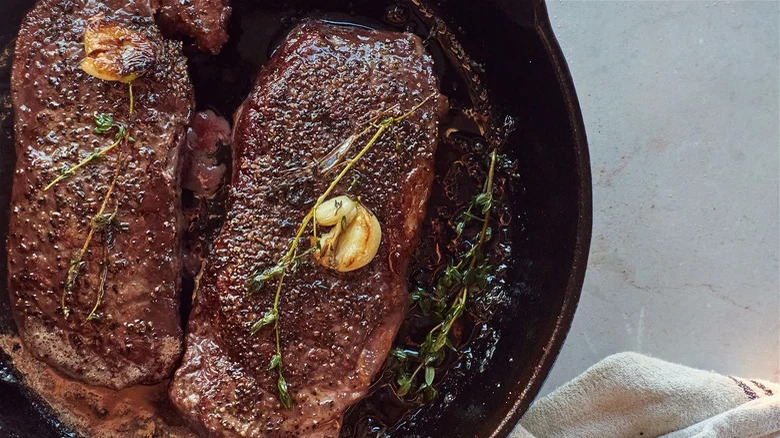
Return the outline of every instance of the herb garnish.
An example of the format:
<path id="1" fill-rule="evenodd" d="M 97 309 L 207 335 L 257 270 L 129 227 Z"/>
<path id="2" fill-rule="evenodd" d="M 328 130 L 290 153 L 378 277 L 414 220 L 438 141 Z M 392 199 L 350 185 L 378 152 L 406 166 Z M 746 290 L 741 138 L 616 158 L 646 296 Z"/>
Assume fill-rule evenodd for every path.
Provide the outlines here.
<path id="1" fill-rule="evenodd" d="M 80 168 L 104 156 L 119 145 L 124 141 L 134 142 L 135 140 L 129 136 L 129 132 L 124 124 L 115 122 L 111 114 L 95 114 L 94 119 L 95 127 L 94 132 L 101 135 L 105 134 L 116 128 L 116 133 L 112 144 L 102 149 L 96 149 L 85 158 L 73 167 L 66 167 L 59 176 L 47 185 L 44 189 L 45 192 L 61 181 L 70 177 Z"/>
<path id="2" fill-rule="evenodd" d="M 103 264 L 100 276 L 101 279 L 96 296 L 95 303 L 92 309 L 86 318 L 87 321 L 95 320 L 99 319 L 95 312 L 96 312 L 105 293 L 106 282 L 107 278 L 109 258 L 108 257 L 108 247 L 110 246 L 113 239 L 111 229 L 112 225 L 115 220 L 118 209 L 118 202 L 116 202 L 112 213 L 105 213 L 98 217 L 96 223 L 96 228 L 106 230 L 105 244 L 103 252 Z"/>
<path id="3" fill-rule="evenodd" d="M 90 221 L 90 229 L 83 245 L 73 256 L 69 264 L 66 280 L 61 299 L 61 307 L 64 315 L 67 319 L 71 311 L 66 304 L 66 296 L 71 293 L 77 278 L 84 266 L 83 257 L 95 233 L 105 228 L 109 221 L 114 219 L 116 214 L 116 210 L 107 217 L 105 211 L 117 181 L 125 160 L 120 159 L 110 184 L 105 194 L 100 208 L 97 213 Z M 99 303 L 101 293 L 99 291 L 97 302 L 87 319 L 91 319 Z"/>
<path id="4" fill-rule="evenodd" d="M 61 299 L 61 309 L 66 319 L 70 315 L 70 310 L 66 304 L 66 296 L 72 292 L 78 277 L 85 265 L 83 258 L 95 233 L 100 231 L 107 227 L 109 223 L 115 220 L 118 208 L 118 200 L 112 213 L 105 212 L 109 200 L 113 192 L 121 170 L 124 164 L 124 158 L 120 156 L 110 184 L 101 204 L 100 208 L 90 221 L 90 229 L 83 245 L 72 257 L 69 263 L 65 284 Z M 116 129 L 113 143 L 102 149 L 97 149 L 72 168 L 67 168 L 55 179 L 45 187 L 44 191 L 48 190 L 59 182 L 71 176 L 80 168 L 104 156 L 122 143 L 136 141 L 129 134 L 126 125 L 115 121 L 112 114 L 104 113 L 95 113 L 94 118 L 94 134 L 104 135 Z M 103 269 L 101 273 L 101 280 L 94 305 L 86 320 L 88 321 L 97 319 L 96 312 L 104 294 L 108 263 L 106 254 Z M 132 85 L 130 85 L 130 115 L 132 115 Z"/>
<path id="5" fill-rule="evenodd" d="M 445 359 L 447 349 L 455 350 L 451 336 L 451 329 L 459 317 L 463 314 L 470 291 L 484 286 L 491 267 L 484 259 L 481 248 L 490 238 L 492 233 L 489 226 L 491 210 L 494 206 L 493 185 L 497 153 L 494 149 L 491 155 L 489 171 L 482 191 L 473 197 L 465 210 L 460 215 L 455 227 L 456 236 L 460 237 L 470 222 L 481 223 L 476 242 L 458 258 L 458 262 L 449 264 L 438 279 L 432 293 L 420 288 L 411 293 L 411 300 L 420 307 L 423 314 L 431 316 L 436 324 L 427 334 L 419 349 L 412 346 L 392 349 L 391 356 L 395 363 L 395 379 L 393 390 L 399 398 L 409 397 L 416 398 L 422 395 L 428 400 L 435 399 L 437 392 L 433 385 L 436 375 L 436 369 Z"/>
<path id="6" fill-rule="evenodd" d="M 410 116 L 436 95 L 433 93 L 424 99 L 407 112 L 397 117 L 387 115 L 391 110 L 396 109 L 397 105 L 388 110 L 383 111 L 369 121 L 368 126 L 357 134 L 350 136 L 346 145 L 337 156 L 337 162 L 328 166 L 325 172 L 343 165 L 343 167 L 327 188 L 317 199 L 304 218 L 288 248 L 277 264 L 261 272 L 252 275 L 247 284 L 247 295 L 250 296 L 259 291 L 268 280 L 278 278 L 277 285 L 272 308 L 265 313 L 263 317 L 250 327 L 250 335 L 255 335 L 261 328 L 274 324 L 276 350 L 269 363 L 268 370 L 278 370 L 278 379 L 277 383 L 279 400 L 285 408 L 291 409 L 293 402 L 288 386 L 283 374 L 283 359 L 281 347 L 279 324 L 280 320 L 279 305 L 284 279 L 288 272 L 293 273 L 303 258 L 312 253 L 319 250 L 319 242 L 313 247 L 299 254 L 299 243 L 310 222 L 316 223 L 316 210 L 330 195 L 342 179 L 355 165 L 376 143 L 388 129 Z M 350 159 L 343 161 L 343 157 L 349 149 L 357 140 L 370 133 L 374 129 L 373 134 L 366 144 Z M 313 236 L 316 240 L 316 225 L 312 225 Z"/>

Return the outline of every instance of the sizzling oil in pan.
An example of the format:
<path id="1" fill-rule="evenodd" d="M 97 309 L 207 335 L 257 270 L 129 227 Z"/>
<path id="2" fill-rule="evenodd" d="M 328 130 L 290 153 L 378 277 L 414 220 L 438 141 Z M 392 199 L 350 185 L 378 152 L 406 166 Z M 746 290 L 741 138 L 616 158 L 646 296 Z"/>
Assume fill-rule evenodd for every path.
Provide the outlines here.
<path id="1" fill-rule="evenodd" d="M 273 5 L 235 1 L 230 30 L 231 39 L 218 57 L 210 56 L 191 48 L 186 49 L 199 110 L 211 109 L 228 119 L 250 90 L 256 73 L 267 61 L 291 27 L 306 17 L 318 17 L 340 24 L 416 33 L 423 39 L 433 58 L 443 94 L 449 98 L 450 114 L 443 120 L 436 159 L 435 180 L 420 243 L 410 266 L 410 289 L 430 287 L 451 256 L 471 243 L 456 241 L 452 219 L 481 188 L 486 176 L 490 151 L 501 144 L 513 126 L 511 118 L 503 118 L 490 106 L 477 74 L 479 66 L 471 62 L 442 20 L 417 1 L 407 2 L 358 2 L 346 8 L 339 2 L 319 2 L 317 10 L 295 2 L 266 2 Z M 93 436 L 188 437 L 197 435 L 175 412 L 167 398 L 167 382 L 152 386 L 138 386 L 119 391 L 91 387 L 59 376 L 46 366 L 30 357 L 14 335 L 1 335 L 0 348 L 9 353 L 16 368 L 24 375 L 26 384 L 43 398 L 58 414 L 65 425 Z M 438 368 L 437 381 L 445 374 L 450 381 L 465 377 L 464 367 L 478 366 L 489 358 L 498 336 L 490 327 L 490 317 L 508 301 L 504 282 L 511 252 L 509 233 L 516 225 L 509 220 L 513 195 L 506 179 L 515 177 L 512 162 L 501 159 L 497 168 L 495 193 L 499 202 L 491 223 L 494 236 L 485 253 L 493 267 L 487 288 L 468 303 L 467 311 L 454 328 L 459 354 L 451 353 Z M 421 400 L 403 401 L 393 393 L 394 371 L 387 367 L 373 386 L 370 394 L 346 413 L 341 437 L 370 437 L 405 436 L 404 431 L 413 430 L 416 418 L 428 412 Z M 419 343 L 432 325 L 417 307 L 412 307 L 396 341 L 397 346 Z M 445 405 L 455 398 L 454 392 L 446 390 L 437 395 Z M 192 292 L 192 279 L 185 279 L 185 297 Z M 222 206 L 217 202 L 210 206 L 219 215 Z M 183 305 L 185 321 L 190 305 Z M 184 192 L 185 204 L 193 198 Z"/>

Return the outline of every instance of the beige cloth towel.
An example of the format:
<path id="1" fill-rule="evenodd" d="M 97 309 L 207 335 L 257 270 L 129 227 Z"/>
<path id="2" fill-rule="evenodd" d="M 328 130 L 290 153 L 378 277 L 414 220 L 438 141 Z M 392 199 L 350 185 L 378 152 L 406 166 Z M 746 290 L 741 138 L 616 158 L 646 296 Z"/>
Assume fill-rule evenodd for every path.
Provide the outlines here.
<path id="1" fill-rule="evenodd" d="M 743 379 L 685 367 L 634 353 L 621 353 L 606 358 L 574 379 L 532 405 L 510 438 L 654 438 L 733 438 L 780 437 L 780 384 L 753 379 Z"/>

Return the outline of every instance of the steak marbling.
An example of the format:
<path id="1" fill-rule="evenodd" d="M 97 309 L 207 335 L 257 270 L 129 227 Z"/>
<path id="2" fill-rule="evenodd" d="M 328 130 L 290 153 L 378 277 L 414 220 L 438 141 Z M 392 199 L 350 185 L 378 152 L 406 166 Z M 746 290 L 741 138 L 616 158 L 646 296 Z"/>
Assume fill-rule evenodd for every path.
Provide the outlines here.
<path id="1" fill-rule="evenodd" d="M 65 374 L 91 384 L 119 388 L 138 383 L 154 383 L 170 375 L 182 352 L 182 333 L 179 314 L 180 278 L 180 234 L 177 180 L 180 148 L 189 122 L 193 97 L 180 42 L 164 41 L 153 21 L 153 11 L 146 1 L 78 1 L 40 0 L 25 19 L 18 36 L 12 74 L 17 164 L 14 180 L 8 242 L 9 287 L 13 311 L 24 345 L 36 356 Z M 152 41 L 157 57 L 147 73 L 133 81 L 135 112 L 129 116 L 128 84 L 100 80 L 81 71 L 80 64 L 85 55 L 82 39 L 87 20 L 101 14 Z M 135 142 L 122 144 L 102 159 L 79 169 L 73 176 L 44 191 L 44 187 L 61 173 L 64 165 L 73 166 L 95 150 L 111 143 L 115 134 L 97 135 L 93 118 L 96 113 L 109 113 L 125 124 Z M 116 203 L 115 223 L 96 233 L 82 259 L 83 267 L 65 301 L 69 316 L 60 305 L 72 257 L 82 247 L 120 161 L 120 155 L 125 159 L 108 206 L 110 211 Z M 97 298 L 101 282 L 104 292 L 94 320 L 86 320 Z"/>
<path id="2" fill-rule="evenodd" d="M 207 261 L 188 328 L 186 354 L 169 390 L 174 404 L 196 424 L 220 437 L 337 437 L 344 410 L 364 396 L 383 363 L 403 319 L 407 303 L 407 264 L 417 241 L 433 176 L 433 157 L 437 139 L 439 110 L 446 101 L 439 93 L 431 59 L 417 36 L 309 21 L 295 28 L 257 78 L 255 87 L 236 115 L 234 130 L 234 168 L 226 222 Z M 369 119 L 388 109 L 397 116 L 433 95 L 420 109 L 388 131 L 338 186 L 332 195 L 346 194 L 359 198 L 380 220 L 383 238 L 377 255 L 369 265 L 350 273 L 337 273 L 308 260 L 285 279 L 280 307 L 280 328 L 285 374 L 294 402 L 291 410 L 284 409 L 278 400 L 277 375 L 267 367 L 275 349 L 272 325 L 250 337 L 250 327 L 271 307 L 277 281 L 269 281 L 253 297 L 246 297 L 247 281 L 252 274 L 273 266 L 288 246 L 304 216 L 335 175 L 314 172 L 315 163 L 366 126 Z M 349 154 L 353 154 L 369 140 L 364 135 Z"/>

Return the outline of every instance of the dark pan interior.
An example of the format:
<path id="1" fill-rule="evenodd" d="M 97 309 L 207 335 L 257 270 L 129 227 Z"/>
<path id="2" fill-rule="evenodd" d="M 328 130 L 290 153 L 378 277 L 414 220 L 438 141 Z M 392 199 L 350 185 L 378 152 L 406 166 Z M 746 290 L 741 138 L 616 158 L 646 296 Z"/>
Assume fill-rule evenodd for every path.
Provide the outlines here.
<path id="1" fill-rule="evenodd" d="M 440 391 L 449 395 L 419 412 L 391 435 L 398 437 L 505 437 L 537 393 L 558 352 L 573 317 L 583 279 L 591 233 L 591 192 L 588 153 L 579 107 L 569 73 L 549 25 L 543 0 L 453 0 L 429 2 L 473 60 L 472 67 L 479 75 L 492 103 L 504 114 L 513 116 L 515 126 L 502 151 L 519 162 L 519 177 L 513 185 L 514 252 L 511 271 L 511 305 L 491 322 L 489 341 L 471 344 L 472 353 L 457 366 Z M 5 353 L 0 350 L 0 436 L 41 438 L 75 436 L 61 427 L 45 404 L 30 394 Z M 0 54 L 0 188 L 0 239 L 0 331 L 6 333 L 16 331 L 9 309 L 6 275 L 5 237 L 7 232 L 10 189 L 15 160 L 12 133 L 13 121 L 9 85 L 11 49 Z M 28 0 L 0 0 L 0 48 L 9 48 L 23 16 L 32 3 Z M 353 8 L 348 1 L 300 2 L 294 4 L 316 3 L 319 11 L 348 12 Z M 383 9 L 392 3 L 380 0 L 370 7 Z M 257 66 L 244 63 L 234 68 L 254 71 Z M 226 96 L 228 101 L 240 101 L 244 96 Z"/>

